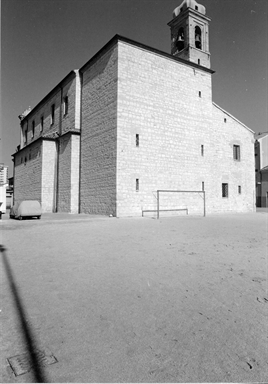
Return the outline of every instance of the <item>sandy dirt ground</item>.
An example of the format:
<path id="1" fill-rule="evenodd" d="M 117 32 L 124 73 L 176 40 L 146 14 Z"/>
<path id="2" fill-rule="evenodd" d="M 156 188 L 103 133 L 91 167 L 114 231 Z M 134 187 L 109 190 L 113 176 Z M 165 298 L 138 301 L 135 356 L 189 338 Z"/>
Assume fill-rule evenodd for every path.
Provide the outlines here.
<path id="1" fill-rule="evenodd" d="M 6 262 L 1 258 L 1 363 L 0 368 L 1 382 L 36 382 L 33 371 L 15 377 L 6 359 L 26 353 L 27 349 L 18 308 L 12 289 L 16 287 L 25 316 L 25 320 L 33 335 L 36 348 L 54 354 L 58 363 L 43 366 L 44 381 L 51 382 L 237 382 L 268 382 L 268 303 L 267 280 L 268 265 L 267 258 L 267 212 L 248 214 L 234 214 L 204 217 L 178 217 L 155 219 L 146 218 L 124 219 L 92 217 L 85 215 L 44 215 L 41 220 L 16 221 L 5 218 L 1 222 L 1 242 L 7 249 L 5 254 L 10 270 L 8 275 Z"/>

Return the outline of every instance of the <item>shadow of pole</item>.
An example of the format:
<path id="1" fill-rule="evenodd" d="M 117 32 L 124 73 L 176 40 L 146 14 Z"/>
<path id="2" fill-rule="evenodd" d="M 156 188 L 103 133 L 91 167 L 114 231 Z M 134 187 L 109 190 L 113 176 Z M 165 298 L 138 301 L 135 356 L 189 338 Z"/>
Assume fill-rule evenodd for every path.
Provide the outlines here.
<path id="1" fill-rule="evenodd" d="M 11 292 L 12 292 L 17 312 L 20 322 L 21 327 L 27 348 L 29 356 L 31 360 L 31 366 L 37 383 L 47 383 L 43 370 L 42 365 L 39 363 L 37 353 L 37 343 L 36 343 L 32 332 L 30 328 L 27 323 L 26 318 L 27 318 L 25 309 L 23 307 L 22 301 L 19 295 L 19 293 L 15 283 L 9 263 L 6 254 L 6 248 L 0 244 L 0 252 L 2 255 L 3 262 L 8 279 Z"/>

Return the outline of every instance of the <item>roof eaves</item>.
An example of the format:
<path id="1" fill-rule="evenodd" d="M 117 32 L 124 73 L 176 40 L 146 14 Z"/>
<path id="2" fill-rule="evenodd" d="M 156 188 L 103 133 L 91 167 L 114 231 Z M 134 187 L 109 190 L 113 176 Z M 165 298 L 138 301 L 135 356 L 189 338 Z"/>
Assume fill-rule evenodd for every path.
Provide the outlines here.
<path id="1" fill-rule="evenodd" d="M 54 88 L 33 108 L 26 116 L 22 118 L 21 122 L 27 118 L 28 119 L 40 106 L 43 103 L 48 99 L 56 92 L 58 88 L 60 88 L 65 81 L 72 75 L 75 74 L 75 70 L 71 70 Z"/>
<path id="2" fill-rule="evenodd" d="M 147 45 L 138 42 L 122 36 L 117 34 L 114 37 L 106 43 L 94 56 L 81 67 L 79 71 L 82 73 L 88 66 L 97 60 L 99 56 L 103 55 L 107 50 L 120 41 L 134 46 L 142 49 L 159 55 L 167 58 L 187 65 L 204 71 L 212 74 L 216 72 L 215 71 L 184 59 L 177 57 L 174 56 L 170 54 L 151 47 Z"/>
<path id="3" fill-rule="evenodd" d="M 215 107 L 219 109 L 230 117 L 241 125 L 254 134 L 256 133 L 251 129 L 248 127 L 243 123 L 236 118 L 228 112 L 226 111 L 214 102 L 211 103 L 215 106 Z"/>
<path id="4" fill-rule="evenodd" d="M 268 135 L 268 132 L 262 132 L 264 133 L 255 134 L 255 139 L 257 140 L 262 139 Z"/>
<path id="5" fill-rule="evenodd" d="M 13 157 L 21 152 L 25 149 L 28 149 L 29 148 L 34 144 L 41 140 L 41 141 L 45 140 L 50 141 L 55 141 L 56 139 L 56 138 L 40 136 L 41 137 L 39 137 L 35 140 L 31 142 L 22 148 L 21 148 L 13 154 L 11 156 Z"/>
<path id="6" fill-rule="evenodd" d="M 111 47 L 117 43 L 118 39 L 118 35 L 116 35 L 106 43 L 101 49 L 97 51 L 97 53 L 86 62 L 79 70 L 80 73 L 83 73 L 86 68 L 91 64 L 94 62 L 102 55 Z"/>
<path id="7" fill-rule="evenodd" d="M 62 137 L 67 135 L 70 134 L 79 135 L 81 134 L 80 130 L 76 129 L 72 129 L 68 131 L 59 136 L 54 132 L 50 134 L 49 133 L 45 136 L 41 136 L 36 139 L 33 141 L 32 141 L 24 147 L 19 150 L 12 155 L 10 156 L 13 156 L 17 154 L 27 148 L 30 148 L 31 145 L 41 140 L 42 141 L 46 140 L 49 141 L 55 141 Z"/>

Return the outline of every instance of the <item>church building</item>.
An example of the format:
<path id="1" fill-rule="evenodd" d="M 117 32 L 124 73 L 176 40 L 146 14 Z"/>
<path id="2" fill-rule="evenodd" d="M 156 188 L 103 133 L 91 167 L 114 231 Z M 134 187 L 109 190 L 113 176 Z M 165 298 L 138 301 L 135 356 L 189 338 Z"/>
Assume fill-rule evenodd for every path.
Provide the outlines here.
<path id="1" fill-rule="evenodd" d="M 58 84 L 31 110 L 27 110 L 20 117 L 21 141 L 14 156 L 14 201 L 38 199 L 44 212 L 92 213 L 120 217 L 153 214 L 159 209 L 167 214 L 185 214 L 184 209 L 190 214 L 208 214 L 230 212 L 249 212 L 255 210 L 254 132 L 212 101 L 212 77 L 214 72 L 210 64 L 209 37 L 209 20 L 205 7 L 192 0 L 186 0 L 173 11 L 173 18 L 168 24 L 171 31 L 171 55 L 121 36 L 116 35 L 79 70 L 73 70 Z"/>

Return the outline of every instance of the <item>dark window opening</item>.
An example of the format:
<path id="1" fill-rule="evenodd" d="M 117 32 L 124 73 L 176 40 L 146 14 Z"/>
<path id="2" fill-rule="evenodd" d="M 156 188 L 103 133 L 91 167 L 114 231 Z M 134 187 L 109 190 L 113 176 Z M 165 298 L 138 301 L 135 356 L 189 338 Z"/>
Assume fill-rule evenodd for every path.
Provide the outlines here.
<path id="1" fill-rule="evenodd" d="M 240 161 L 240 146 L 238 145 L 233 145 L 233 156 L 234 160 Z"/>
<path id="2" fill-rule="evenodd" d="M 222 183 L 222 197 L 227 198 L 228 196 L 228 183 Z"/>
<path id="3" fill-rule="evenodd" d="M 27 144 L 27 140 L 28 130 L 27 129 L 25 130 L 24 143 Z"/>
<path id="4" fill-rule="evenodd" d="M 225 124 L 227 121 L 227 119 L 225 117 L 224 120 Z"/>
<path id="5" fill-rule="evenodd" d="M 34 138 L 35 130 L 35 121 L 33 121 L 32 124 L 32 138 Z"/>
<path id="6" fill-rule="evenodd" d="M 201 145 L 201 156 L 204 156 L 204 145 Z"/>
<path id="7" fill-rule="evenodd" d="M 202 49 L 201 38 L 201 31 L 200 27 L 196 26 L 195 29 L 195 47 L 198 49 Z"/>
<path id="8" fill-rule="evenodd" d="M 51 125 L 53 125 L 55 120 L 55 105 L 54 103 L 51 107 Z"/>
<path id="9" fill-rule="evenodd" d="M 136 134 L 136 147 L 139 147 L 139 134 Z"/>
<path id="10" fill-rule="evenodd" d="M 178 51 L 182 51 L 180 50 L 184 49 L 184 29 L 185 28 L 181 27 L 178 32 L 178 35 L 176 45 L 178 49 Z"/>
<path id="11" fill-rule="evenodd" d="M 201 91 L 199 91 L 199 97 L 201 97 Z"/>
<path id="12" fill-rule="evenodd" d="M 200 59 L 198 59 L 198 65 L 200 65 Z"/>
<path id="13" fill-rule="evenodd" d="M 41 116 L 41 121 L 40 130 L 42 133 L 44 126 L 44 118 L 45 117 Z"/>
<path id="14" fill-rule="evenodd" d="M 198 6 L 195 6 L 195 10 L 198 10 Z"/>
<path id="15" fill-rule="evenodd" d="M 202 191 L 206 190 L 203 188 L 205 188 L 204 183 L 203 181 L 202 184 Z"/>
<path id="16" fill-rule="evenodd" d="M 69 105 L 68 101 L 68 97 L 67 95 L 64 99 L 64 116 L 68 114 L 68 105 Z"/>
<path id="17" fill-rule="evenodd" d="M 139 191 L 139 179 L 136 179 L 136 191 Z"/>
<path id="18" fill-rule="evenodd" d="M 238 193 L 241 194 L 241 186 L 238 186 Z"/>

